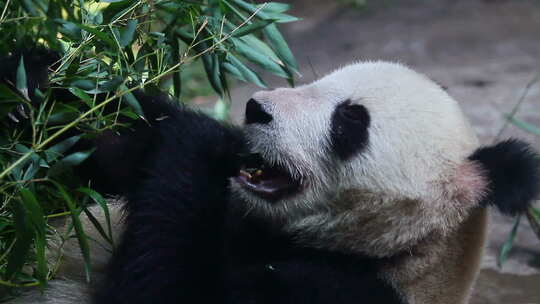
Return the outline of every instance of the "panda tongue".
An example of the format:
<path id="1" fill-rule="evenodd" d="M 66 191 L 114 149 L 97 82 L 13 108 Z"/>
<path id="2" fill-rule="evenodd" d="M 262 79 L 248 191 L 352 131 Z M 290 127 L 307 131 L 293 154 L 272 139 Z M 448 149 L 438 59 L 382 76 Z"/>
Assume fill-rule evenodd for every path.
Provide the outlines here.
<path id="1" fill-rule="evenodd" d="M 276 190 L 280 188 L 286 187 L 291 184 L 291 180 L 286 176 L 266 176 L 264 173 L 260 176 L 252 178 L 252 182 L 260 188 L 263 188 L 271 190 Z"/>
<path id="2" fill-rule="evenodd" d="M 243 170 L 237 178 L 241 184 L 242 184 L 257 195 L 270 200 L 277 200 L 282 197 L 293 192 L 297 187 L 296 182 L 288 175 L 282 172 L 269 168 L 263 171 L 260 170 L 252 175 Z"/>
<path id="3" fill-rule="evenodd" d="M 300 190 L 300 182 L 292 178 L 286 169 L 282 168 L 279 166 L 271 166 L 264 162 L 264 160 L 259 153 L 252 153 L 250 154 L 242 155 L 243 167 L 240 171 L 238 176 L 235 178 L 238 183 L 255 195 L 270 201 L 276 201 L 299 190 Z"/>

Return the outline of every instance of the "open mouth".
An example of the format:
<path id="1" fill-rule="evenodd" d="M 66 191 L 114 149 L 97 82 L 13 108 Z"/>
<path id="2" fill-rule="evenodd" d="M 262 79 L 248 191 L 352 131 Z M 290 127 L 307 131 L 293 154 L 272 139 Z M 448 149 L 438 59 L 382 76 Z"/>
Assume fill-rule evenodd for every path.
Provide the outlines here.
<path id="1" fill-rule="evenodd" d="M 243 157 L 243 164 L 238 175 L 235 179 L 243 188 L 264 199 L 272 201 L 276 201 L 285 197 L 293 195 L 301 191 L 301 182 L 298 180 L 293 178 L 286 169 L 276 165 L 267 165 L 259 153 L 252 153 Z"/>

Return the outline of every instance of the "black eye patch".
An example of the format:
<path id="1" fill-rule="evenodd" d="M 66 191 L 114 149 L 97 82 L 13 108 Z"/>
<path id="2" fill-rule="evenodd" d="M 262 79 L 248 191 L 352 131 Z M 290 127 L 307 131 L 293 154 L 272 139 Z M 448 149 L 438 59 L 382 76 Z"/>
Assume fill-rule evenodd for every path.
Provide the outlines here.
<path id="1" fill-rule="evenodd" d="M 368 130 L 370 123 L 370 116 L 368 111 L 363 105 L 353 104 L 348 100 L 338 105 L 332 114 L 330 135 L 331 141 L 331 148 L 337 155 L 340 159 L 344 160 L 348 159 L 361 151 L 368 143 L 369 134 Z"/>

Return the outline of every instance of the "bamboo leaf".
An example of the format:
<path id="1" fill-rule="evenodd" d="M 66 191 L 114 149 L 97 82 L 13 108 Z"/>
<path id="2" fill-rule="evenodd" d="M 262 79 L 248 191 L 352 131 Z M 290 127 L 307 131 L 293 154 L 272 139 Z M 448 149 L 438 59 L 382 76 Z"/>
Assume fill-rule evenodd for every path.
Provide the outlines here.
<path id="1" fill-rule="evenodd" d="M 246 44 L 250 46 L 258 52 L 259 52 L 271 59 L 273 61 L 283 66 L 285 65 L 279 58 L 273 49 L 267 44 L 263 41 L 259 39 L 254 35 L 247 35 L 240 38 L 239 39 L 243 41 Z"/>
<path id="2" fill-rule="evenodd" d="M 32 162 L 27 168 L 22 178 L 22 180 L 26 181 L 29 180 L 33 179 L 38 171 L 39 171 L 40 167 L 39 168 L 39 163 L 35 162 Z"/>
<path id="3" fill-rule="evenodd" d="M 99 85 L 99 90 L 105 92 L 115 91 L 124 81 L 124 80 L 121 76 L 117 75 L 111 79 Z"/>
<path id="4" fill-rule="evenodd" d="M 39 235 L 45 236 L 45 230 L 46 224 L 44 218 L 44 214 L 43 210 L 35 197 L 32 192 L 25 188 L 21 188 L 20 191 L 21 197 L 27 213 L 28 217 L 34 226 Z"/>
<path id="5" fill-rule="evenodd" d="M 78 152 L 73 153 L 67 156 L 60 160 L 61 163 L 68 166 L 75 166 L 80 164 L 85 160 L 93 153 L 95 149 L 90 149 L 90 150 Z"/>
<path id="6" fill-rule="evenodd" d="M 279 31 L 275 24 L 271 24 L 263 29 L 263 31 L 270 44 L 272 45 L 278 56 L 286 65 L 295 71 L 299 70 L 298 69 L 298 65 L 290 49 L 289 48 L 287 43 Z"/>
<path id="7" fill-rule="evenodd" d="M 71 39 L 75 41 L 79 41 L 83 39 L 82 38 L 81 27 L 76 24 L 72 22 L 61 19 L 54 19 L 57 23 L 61 25 L 61 26 L 58 31 L 65 35 Z"/>
<path id="8" fill-rule="evenodd" d="M 8 256 L 7 264 L 5 274 L 6 279 L 10 280 L 21 270 L 25 263 L 30 250 L 33 237 L 33 231 L 30 222 L 27 218 L 25 210 L 22 204 L 17 201 L 12 201 L 11 205 L 11 209 L 13 213 L 12 217 L 14 222 L 16 240 Z"/>
<path id="9" fill-rule="evenodd" d="M 534 208 L 535 207 L 531 207 L 527 210 L 526 215 L 528 220 L 531 228 L 539 240 L 540 240 L 540 211 Z"/>
<path id="10" fill-rule="evenodd" d="M 74 95 L 81 99 L 82 100 L 88 103 L 92 101 L 90 96 L 87 93 L 80 89 L 75 87 L 70 87 L 68 90 Z"/>
<path id="11" fill-rule="evenodd" d="M 538 222 L 540 222 L 540 210 L 537 209 L 533 207 L 531 207 L 530 210 L 531 213 Z"/>
<path id="12" fill-rule="evenodd" d="M 92 224 L 96 229 L 98 232 L 102 237 L 104 239 L 110 244 L 113 244 L 113 242 L 109 237 L 105 231 L 102 226 L 94 215 L 86 208 L 83 209 L 86 215 Z"/>
<path id="13" fill-rule="evenodd" d="M 242 81 L 248 82 L 247 81 L 239 70 L 239 69 L 230 63 L 226 62 L 223 62 L 222 64 L 223 70 L 224 70 L 229 74 Z"/>
<path id="14" fill-rule="evenodd" d="M 70 78 L 71 77 L 75 77 L 80 67 L 80 62 L 77 60 L 71 59 L 73 60 L 70 60 L 68 65 L 65 65 L 68 67 L 63 68 L 62 71 L 66 70 L 65 71 L 65 73 L 66 77 Z"/>
<path id="15" fill-rule="evenodd" d="M 265 13 L 268 15 L 265 17 L 274 20 L 275 20 L 276 23 L 287 23 L 294 22 L 302 20 L 302 19 L 297 17 L 286 14 L 278 13 Z"/>
<path id="16" fill-rule="evenodd" d="M 103 15 L 101 11 L 97 11 L 99 12 L 95 12 L 95 13 L 91 18 L 93 24 L 97 25 L 101 25 L 103 22 Z"/>
<path id="17" fill-rule="evenodd" d="M 94 152 L 95 148 L 89 150 L 77 152 L 71 154 L 66 156 L 57 162 L 48 170 L 47 175 L 51 177 L 57 176 L 63 173 L 69 168 L 80 164 L 88 158 Z"/>
<path id="18" fill-rule="evenodd" d="M 36 265 L 37 263 L 36 272 L 36 276 L 42 286 L 43 286 L 47 283 L 48 267 L 46 257 L 46 250 L 45 250 L 47 242 L 45 235 L 36 235 L 34 241 L 34 245 L 36 253 Z"/>
<path id="19" fill-rule="evenodd" d="M 258 6 L 253 5 L 242 0 L 232 0 L 235 4 L 243 10 L 251 14 L 253 14 L 257 12 L 256 16 L 264 20 L 273 20 L 279 23 L 284 23 L 297 21 L 302 19 L 282 13 L 286 5 L 281 3 L 265 3 Z"/>
<path id="20" fill-rule="evenodd" d="M 212 87 L 215 91 L 217 93 L 222 97 L 224 92 L 221 82 L 219 73 L 220 73 L 219 67 L 219 63 L 216 55 L 212 53 L 208 54 L 204 54 L 202 58 L 204 67 L 209 80 Z"/>
<path id="21" fill-rule="evenodd" d="M 79 88 L 86 91 L 95 89 L 96 84 L 92 81 L 87 79 L 79 79 L 72 82 L 71 82 L 70 86 L 75 86 L 73 87 Z"/>
<path id="22" fill-rule="evenodd" d="M 17 70 L 16 75 L 16 87 L 23 95 L 27 100 L 30 100 L 28 93 L 28 89 L 26 73 L 24 61 L 24 58 L 21 54 L 21 56 Z"/>
<path id="23" fill-rule="evenodd" d="M 70 212 L 73 226 L 75 230 L 76 236 L 83 256 L 85 272 L 87 282 L 90 282 L 91 274 L 91 265 L 90 250 L 87 237 L 85 233 L 81 222 L 78 216 L 76 205 L 71 198 L 62 185 L 54 181 L 50 181 L 55 185 L 65 202 L 67 207 Z"/>
<path id="24" fill-rule="evenodd" d="M 265 70 L 284 78 L 288 77 L 288 75 L 283 68 L 279 64 L 255 49 L 242 41 L 238 39 L 231 39 L 231 40 L 235 47 L 235 49 L 238 53 L 254 63 L 260 66 Z"/>
<path id="25" fill-rule="evenodd" d="M 179 69 L 172 73 L 173 81 L 173 89 L 174 95 L 177 100 L 180 100 L 181 93 L 182 87 L 181 73 Z M 173 63 L 177 63 L 180 62 L 180 44 L 177 37 L 173 37 L 171 38 L 172 46 L 172 57 Z"/>
<path id="26" fill-rule="evenodd" d="M 175 31 L 178 36 L 183 41 L 188 45 L 192 43 L 194 39 L 195 39 L 193 34 L 185 30 L 179 28 Z"/>
<path id="27" fill-rule="evenodd" d="M 146 56 L 149 52 L 148 47 L 146 44 L 142 46 L 137 54 L 137 58 L 134 66 L 135 70 L 136 71 L 141 74 L 144 72 L 146 64 Z"/>
<path id="28" fill-rule="evenodd" d="M 126 26 L 119 40 L 120 44 L 121 47 L 125 47 L 129 45 L 130 45 L 133 40 L 136 29 L 138 23 L 138 19 L 129 19 Z"/>
<path id="29" fill-rule="evenodd" d="M 71 148 L 80 140 L 81 136 L 82 135 L 77 135 L 64 140 L 61 142 L 51 147 L 45 151 L 46 158 L 47 162 L 51 162 L 55 160 L 65 152 L 69 150 Z"/>
<path id="30" fill-rule="evenodd" d="M 122 97 L 122 101 L 126 102 L 135 112 L 140 118 L 144 118 L 144 113 L 142 108 L 140 104 L 134 95 L 130 92 L 125 94 Z M 128 89 L 123 83 L 120 87 L 121 92 L 122 91 L 127 91 Z"/>
<path id="31" fill-rule="evenodd" d="M 97 192 L 89 188 L 83 187 L 76 189 L 80 192 L 86 194 L 96 203 L 100 206 L 104 213 L 105 218 L 107 226 L 108 234 L 106 239 L 108 239 L 113 247 L 114 247 L 114 240 L 111 221 L 110 215 L 110 211 L 108 207 L 108 205 L 105 199 Z"/>
<path id="32" fill-rule="evenodd" d="M 286 3 L 274 2 L 269 2 L 265 5 L 263 6 L 262 11 L 268 13 L 282 13 L 290 9 L 291 5 Z M 260 4 L 259 7 L 261 6 Z"/>
<path id="33" fill-rule="evenodd" d="M 107 34 L 106 33 L 99 30 L 98 28 L 76 23 L 75 25 L 81 29 L 93 34 L 100 40 L 108 44 L 110 47 L 115 48 L 117 46 L 113 39 Z"/>
<path id="34" fill-rule="evenodd" d="M 127 0 L 108 0 L 110 4 L 104 12 L 104 19 L 108 23 L 113 23 L 126 14 L 126 12 L 130 11 L 141 3 L 137 1 Z"/>
<path id="35" fill-rule="evenodd" d="M 48 121 L 48 125 L 56 125 L 70 122 L 79 117 L 79 113 L 74 111 L 65 110 L 54 114 L 49 117 Z"/>
<path id="36" fill-rule="evenodd" d="M 262 10 L 265 8 L 259 10 L 259 7 L 256 6 L 241 0 L 231 0 L 231 1 L 243 10 L 253 15 L 256 11 L 257 12 L 256 16 L 262 19 L 272 19 Z"/>
<path id="37" fill-rule="evenodd" d="M 37 17 L 40 15 L 34 4 L 31 0 L 21 0 L 21 3 L 23 7 L 28 13 L 28 14 L 32 16 Z"/>
<path id="38" fill-rule="evenodd" d="M 540 136 L 540 127 L 535 126 L 518 118 L 514 116 L 505 115 L 506 118 L 513 124 L 519 128 L 529 133 Z"/>
<path id="39" fill-rule="evenodd" d="M 223 99 L 219 99 L 216 103 L 213 110 L 213 117 L 218 120 L 224 121 L 228 121 L 230 112 L 230 107 L 228 103 L 226 103 Z"/>
<path id="40" fill-rule="evenodd" d="M 517 233 L 521 218 L 521 214 L 515 218 L 513 226 L 511 231 L 501 249 L 500 252 L 497 262 L 498 268 L 499 266 L 500 269 L 507 259 L 509 253 L 513 246 L 514 241 Z"/>
<path id="41" fill-rule="evenodd" d="M 34 237 L 34 243 L 36 252 L 37 272 L 37 277 L 41 284 L 45 284 L 48 270 L 47 266 L 45 253 L 46 235 L 46 225 L 44 212 L 33 193 L 27 189 L 24 188 L 20 190 L 21 197 L 25 207 L 28 218 L 33 225 L 35 234 Z"/>
<path id="42" fill-rule="evenodd" d="M 237 69 L 247 81 L 251 82 L 261 87 L 265 88 L 267 87 L 263 80 L 254 72 L 245 65 L 237 58 L 231 54 L 227 54 L 226 58 L 228 62 L 230 62 L 233 66 L 237 68 Z"/>
<path id="43" fill-rule="evenodd" d="M 269 19 L 267 20 L 262 20 L 240 28 L 234 32 L 232 36 L 235 37 L 239 37 L 254 33 L 260 30 L 270 24 L 274 22 L 276 20 Z"/>
<path id="44" fill-rule="evenodd" d="M 25 146 L 21 144 L 16 144 L 15 146 L 15 150 L 20 153 L 22 154 L 31 153 L 31 156 L 14 168 L 13 169 L 11 173 L 17 181 L 18 180 L 22 180 L 24 179 L 23 174 L 23 170 L 26 165 L 31 161 L 34 159 L 35 152 L 32 151 L 32 150 Z"/>

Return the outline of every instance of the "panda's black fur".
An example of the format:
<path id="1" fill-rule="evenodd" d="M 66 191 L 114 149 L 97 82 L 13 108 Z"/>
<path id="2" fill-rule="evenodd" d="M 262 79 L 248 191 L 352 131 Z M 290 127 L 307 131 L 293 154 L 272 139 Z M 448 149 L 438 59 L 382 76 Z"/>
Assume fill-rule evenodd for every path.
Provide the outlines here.
<path id="1" fill-rule="evenodd" d="M 487 194 L 482 203 L 485 205 L 492 205 L 497 207 L 502 213 L 513 216 L 527 211 L 531 201 L 540 198 L 540 157 L 528 144 L 518 140 L 510 139 L 491 146 L 480 148 L 471 155 L 469 159 L 479 162 L 487 173 L 489 182 Z"/>
<path id="2" fill-rule="evenodd" d="M 244 212 L 231 206 L 227 179 L 237 174 L 240 167 L 241 156 L 246 150 L 241 129 L 219 123 L 205 115 L 176 104 L 163 95 L 148 95 L 138 90 L 135 95 L 142 106 L 147 122 L 140 121 L 119 133 L 107 132 L 86 145 L 94 145 L 96 149 L 91 158 L 78 169 L 79 175 L 90 180 L 93 187 L 104 193 L 127 197 L 125 231 L 108 267 L 104 280 L 96 283 L 92 297 L 93 303 L 233 303 L 237 304 L 260 303 L 404 303 L 394 288 L 377 276 L 380 259 L 331 252 L 297 246 L 286 236 L 256 220 L 244 217 Z M 50 52 L 24 52 L 27 71 L 29 75 L 29 91 L 47 86 L 42 73 L 52 61 Z M 12 83 L 15 74 L 3 73 L 0 81 Z M 38 59 L 36 54 L 46 57 L 47 64 L 28 65 Z M 1 62 L 19 62 L 19 52 Z"/>
<path id="3" fill-rule="evenodd" d="M 368 110 L 363 105 L 351 105 L 349 101 L 345 101 L 337 106 L 332 115 L 331 124 L 331 146 L 332 150 L 340 159 L 345 160 L 359 153 L 368 145 L 369 135 L 369 130 L 370 118 Z M 352 133 L 356 136 L 351 136 Z"/>
<path id="4" fill-rule="evenodd" d="M 394 290 L 376 276 L 378 261 L 367 257 L 351 256 L 294 246 L 291 240 L 261 223 L 245 218 L 242 212 L 229 205 L 228 178 L 238 173 L 240 162 L 239 155 L 245 152 L 241 131 L 231 126 L 225 126 L 206 116 L 162 100 L 143 101 L 145 113 L 149 107 L 161 108 L 158 117 L 167 117 L 135 131 L 131 134 L 144 134 L 144 138 L 128 135 L 133 140 L 124 142 L 127 147 L 117 146 L 119 156 L 128 155 L 134 150 L 143 152 L 134 164 L 139 172 L 131 172 L 141 179 L 129 181 L 134 186 L 123 193 L 127 199 L 126 230 L 109 266 L 106 280 L 100 283 L 94 298 L 94 303 L 148 303 L 154 301 L 162 303 L 194 302 L 207 303 L 402 303 Z M 93 162 L 100 162 L 102 156 L 110 163 L 110 155 L 97 150 Z M 120 180 L 112 175 L 107 180 Z M 141 150 L 133 145 L 148 147 Z"/>
<path id="5" fill-rule="evenodd" d="M 266 224 L 265 219 L 245 216 L 245 210 L 234 207 L 240 204 L 229 193 L 229 178 L 238 174 L 243 156 L 248 150 L 241 129 L 219 123 L 205 115 L 176 104 L 163 95 L 150 95 L 138 90 L 137 97 L 141 104 L 147 120 L 135 123 L 130 129 L 115 133 L 106 133 L 89 143 L 97 148 L 93 155 L 80 169 L 80 174 L 91 181 L 95 188 L 105 193 L 127 197 L 124 234 L 108 266 L 104 280 L 95 283 L 92 301 L 97 304 L 118 303 L 295 303 L 384 303 L 407 304 L 404 295 L 379 275 L 383 264 L 391 264 L 394 257 L 376 258 L 357 254 L 347 254 L 299 246 L 287 235 Z M 514 215 L 526 210 L 531 200 L 538 198 L 540 161 L 525 143 L 513 140 L 495 146 L 477 150 L 469 159 L 481 165 L 488 175 L 490 186 L 481 205 L 495 205 L 505 213 Z M 357 142 L 336 139 L 335 148 L 339 158 L 346 159 L 369 145 L 367 130 L 363 139 Z M 26 66 L 28 72 L 42 75 L 45 65 Z M 30 93 L 36 87 L 43 87 L 45 81 L 39 76 L 37 81 L 29 83 Z M 0 81 L 13 83 L 13 75 L 3 71 L 0 75 Z M 18 61 L 17 55 L 0 62 Z M 363 107 L 361 114 L 369 118 L 369 111 Z M 370 122 L 364 119 L 366 131 Z M 26 62 L 33 60 L 25 57 Z"/>

